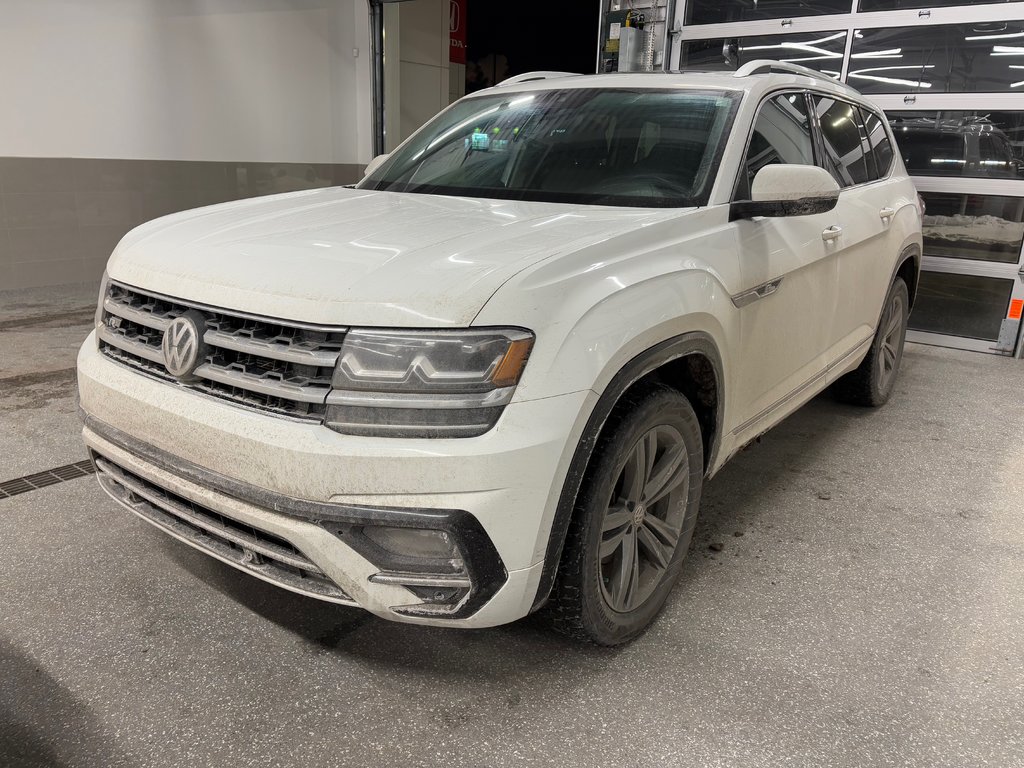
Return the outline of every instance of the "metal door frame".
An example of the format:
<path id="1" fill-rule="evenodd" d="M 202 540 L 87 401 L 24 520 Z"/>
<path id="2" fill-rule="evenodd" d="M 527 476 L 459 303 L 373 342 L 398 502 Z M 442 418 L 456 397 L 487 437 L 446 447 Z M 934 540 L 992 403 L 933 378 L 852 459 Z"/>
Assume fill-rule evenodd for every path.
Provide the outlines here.
<path id="1" fill-rule="evenodd" d="M 1009 301 L 1024 300 L 1024 247 L 1018 254 L 1017 261 L 1012 263 L 930 256 L 925 255 L 921 267 L 927 271 L 1011 280 L 1013 284 Z M 971 195 L 1015 197 L 1024 200 L 1024 180 L 970 178 L 960 177 L 914 177 L 915 183 L 920 192 L 927 192 Z M 994 342 L 990 341 L 921 331 L 908 331 L 908 340 L 986 352 L 997 352 Z M 1020 337 L 1018 329 L 1018 341 L 1016 346 L 1020 349 Z"/>

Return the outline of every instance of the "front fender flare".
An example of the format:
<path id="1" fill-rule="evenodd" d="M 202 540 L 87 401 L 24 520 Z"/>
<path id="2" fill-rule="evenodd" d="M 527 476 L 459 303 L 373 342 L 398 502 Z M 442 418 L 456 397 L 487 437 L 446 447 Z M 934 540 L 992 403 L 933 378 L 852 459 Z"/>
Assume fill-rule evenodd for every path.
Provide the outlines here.
<path id="1" fill-rule="evenodd" d="M 705 332 L 689 332 L 664 341 L 639 354 L 622 367 L 608 384 L 591 413 L 576 448 L 563 484 L 549 534 L 541 577 L 531 612 L 536 611 L 545 604 L 554 585 L 565 541 L 585 472 L 604 426 L 616 404 L 631 387 L 653 371 L 670 362 L 695 354 L 702 354 L 711 361 L 716 374 L 717 429 L 709 445 L 706 467 L 712 467 L 718 451 L 724 420 L 724 374 L 721 356 L 712 337 Z"/>

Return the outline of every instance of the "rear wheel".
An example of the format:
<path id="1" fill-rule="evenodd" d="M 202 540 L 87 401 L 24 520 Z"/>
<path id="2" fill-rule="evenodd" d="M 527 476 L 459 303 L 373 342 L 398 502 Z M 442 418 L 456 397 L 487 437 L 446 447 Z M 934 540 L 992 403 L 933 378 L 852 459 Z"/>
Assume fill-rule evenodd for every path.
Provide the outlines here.
<path id="1" fill-rule="evenodd" d="M 858 368 L 837 381 L 834 388 L 836 395 L 844 401 L 863 406 L 877 407 L 886 403 L 893 391 L 901 363 L 909 315 L 909 292 L 903 278 L 897 277 L 890 288 L 872 346 L 867 356 Z"/>
<path id="2" fill-rule="evenodd" d="M 561 562 L 557 581 L 547 611 L 557 629 L 573 637 L 605 645 L 616 645 L 633 639 L 655 619 L 677 579 L 692 536 L 699 504 L 703 475 L 703 447 L 698 419 L 687 399 L 675 390 L 659 387 L 622 402 L 606 427 L 588 467 L 581 489 Z"/>

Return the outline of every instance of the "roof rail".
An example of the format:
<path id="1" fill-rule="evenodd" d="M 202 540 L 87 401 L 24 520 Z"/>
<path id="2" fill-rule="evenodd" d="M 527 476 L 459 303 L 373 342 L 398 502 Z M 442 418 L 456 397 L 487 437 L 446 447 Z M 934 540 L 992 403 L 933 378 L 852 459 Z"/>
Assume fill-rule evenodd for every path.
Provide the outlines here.
<path id="1" fill-rule="evenodd" d="M 514 76 L 503 81 L 496 86 L 501 87 L 528 82 L 569 77 L 578 75 L 578 73 L 555 71 L 535 71 Z"/>
<path id="2" fill-rule="evenodd" d="M 749 61 L 736 70 L 732 75 L 737 78 L 746 77 L 763 70 L 801 75 L 820 80 L 825 80 L 829 82 L 851 90 L 855 89 L 818 71 L 799 65 L 767 59 Z"/>

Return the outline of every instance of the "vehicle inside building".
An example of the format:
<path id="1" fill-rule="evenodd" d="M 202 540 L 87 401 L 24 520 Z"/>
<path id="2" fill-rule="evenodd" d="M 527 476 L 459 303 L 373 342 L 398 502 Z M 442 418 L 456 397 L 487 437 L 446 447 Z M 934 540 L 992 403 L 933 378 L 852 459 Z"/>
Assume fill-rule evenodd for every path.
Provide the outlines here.
<path id="1" fill-rule="evenodd" d="M 888 0 L 522 0 L 518 4 L 457 0 L 3 0 L 0 12 L 0 460 L 0 766 L 838 766 L 1024 766 L 1024 659 L 1023 411 L 1016 406 L 1024 336 L 1024 1 Z"/>

